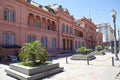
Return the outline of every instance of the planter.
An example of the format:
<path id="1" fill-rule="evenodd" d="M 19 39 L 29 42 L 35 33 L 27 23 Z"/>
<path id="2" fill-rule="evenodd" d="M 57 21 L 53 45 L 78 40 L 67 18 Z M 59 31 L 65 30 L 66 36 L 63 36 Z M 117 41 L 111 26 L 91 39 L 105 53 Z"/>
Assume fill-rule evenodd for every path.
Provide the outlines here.
<path id="1" fill-rule="evenodd" d="M 99 51 L 94 51 L 93 54 L 96 55 L 106 55 L 104 51 L 101 51 L 97 52 Z"/>
<path id="2" fill-rule="evenodd" d="M 53 64 L 44 65 L 36 67 L 29 67 L 20 65 L 15 63 L 16 64 L 10 64 L 10 69 L 6 69 L 5 71 L 6 71 L 8 75 L 12 76 L 21 80 L 34 80 L 43 78 L 53 74 L 58 73 L 64 71 L 62 70 L 64 69 L 59 67 L 59 63 Z"/>
<path id="3" fill-rule="evenodd" d="M 88 57 L 90 61 L 91 60 L 92 60 L 96 58 L 94 55 L 89 55 L 88 53 L 88 55 L 76 54 L 72 56 L 71 59 L 74 60 L 87 60 Z"/>

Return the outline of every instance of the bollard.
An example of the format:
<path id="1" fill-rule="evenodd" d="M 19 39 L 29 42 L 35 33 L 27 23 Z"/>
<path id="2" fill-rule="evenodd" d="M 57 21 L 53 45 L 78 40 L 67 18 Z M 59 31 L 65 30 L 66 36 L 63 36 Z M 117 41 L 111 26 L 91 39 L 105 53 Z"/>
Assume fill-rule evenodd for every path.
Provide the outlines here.
<path id="1" fill-rule="evenodd" d="M 112 66 L 114 66 L 114 57 L 112 57 Z"/>
<path id="2" fill-rule="evenodd" d="M 87 65 L 89 65 L 89 57 L 87 57 Z"/>
<path id="3" fill-rule="evenodd" d="M 51 64 L 52 62 L 52 55 L 51 57 Z"/>
<path id="4" fill-rule="evenodd" d="M 68 60 L 66 55 L 66 64 L 68 64 Z"/>
<path id="5" fill-rule="evenodd" d="M 116 76 L 117 78 L 120 74 L 120 71 Z"/>

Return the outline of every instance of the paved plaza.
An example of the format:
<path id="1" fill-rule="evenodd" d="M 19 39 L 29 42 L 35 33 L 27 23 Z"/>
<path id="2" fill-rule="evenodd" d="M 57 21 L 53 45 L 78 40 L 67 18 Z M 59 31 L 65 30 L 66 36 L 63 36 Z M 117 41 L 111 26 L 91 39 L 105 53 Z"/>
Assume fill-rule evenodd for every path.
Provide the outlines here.
<path id="1" fill-rule="evenodd" d="M 66 64 L 66 59 L 65 57 L 61 58 L 57 58 L 52 61 L 54 63 L 60 63 L 60 66 L 63 67 L 64 67 L 64 72 L 59 73 L 49 77 L 48 77 L 41 80 L 120 80 L 120 77 L 119 77 L 116 79 L 115 77 L 120 71 L 120 61 L 115 61 L 115 65 L 113 68 L 112 63 L 112 57 L 114 57 L 114 54 L 112 54 L 108 52 L 107 51 L 106 55 L 100 55 L 96 56 L 96 59 L 95 59 L 91 61 L 90 60 L 90 65 L 87 65 L 87 61 L 77 60 L 79 61 L 73 60 L 70 59 L 71 56 L 68 57 L 68 64 Z M 6 74 L 4 70 L 7 68 L 9 68 L 9 66 L 4 64 L 0 64 L 0 80 L 18 80 L 16 79 L 11 77 L 6 75 Z"/>

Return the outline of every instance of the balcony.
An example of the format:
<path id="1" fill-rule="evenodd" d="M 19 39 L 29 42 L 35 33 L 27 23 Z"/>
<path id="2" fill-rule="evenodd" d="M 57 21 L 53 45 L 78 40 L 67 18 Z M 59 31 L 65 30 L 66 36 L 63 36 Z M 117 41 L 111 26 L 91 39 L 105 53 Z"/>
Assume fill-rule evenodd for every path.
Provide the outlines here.
<path id="1" fill-rule="evenodd" d="M 62 35 L 65 36 L 75 37 L 74 34 L 72 34 L 65 32 L 61 32 Z"/>
<path id="2" fill-rule="evenodd" d="M 85 40 L 90 41 L 92 41 L 92 39 L 88 37 L 86 37 Z"/>
<path id="3" fill-rule="evenodd" d="M 34 26 L 28 26 L 29 29 L 34 31 L 43 32 L 50 34 L 57 34 L 58 32 L 57 31 L 49 30 L 48 30 L 44 28 L 38 28 Z"/>

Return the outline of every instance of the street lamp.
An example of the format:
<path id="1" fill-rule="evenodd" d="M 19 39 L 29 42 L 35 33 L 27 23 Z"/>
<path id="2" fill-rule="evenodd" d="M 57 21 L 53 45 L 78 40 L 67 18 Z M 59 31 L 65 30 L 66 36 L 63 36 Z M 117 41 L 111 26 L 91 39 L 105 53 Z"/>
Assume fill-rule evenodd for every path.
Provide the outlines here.
<path id="1" fill-rule="evenodd" d="M 118 35 L 119 47 L 119 54 L 120 52 L 120 29 L 118 29 Z"/>
<path id="2" fill-rule="evenodd" d="M 113 17 L 114 29 L 114 48 L 115 60 L 119 60 L 117 52 L 116 39 L 116 16 L 117 14 L 115 10 L 113 9 L 111 12 L 112 17 Z"/>

